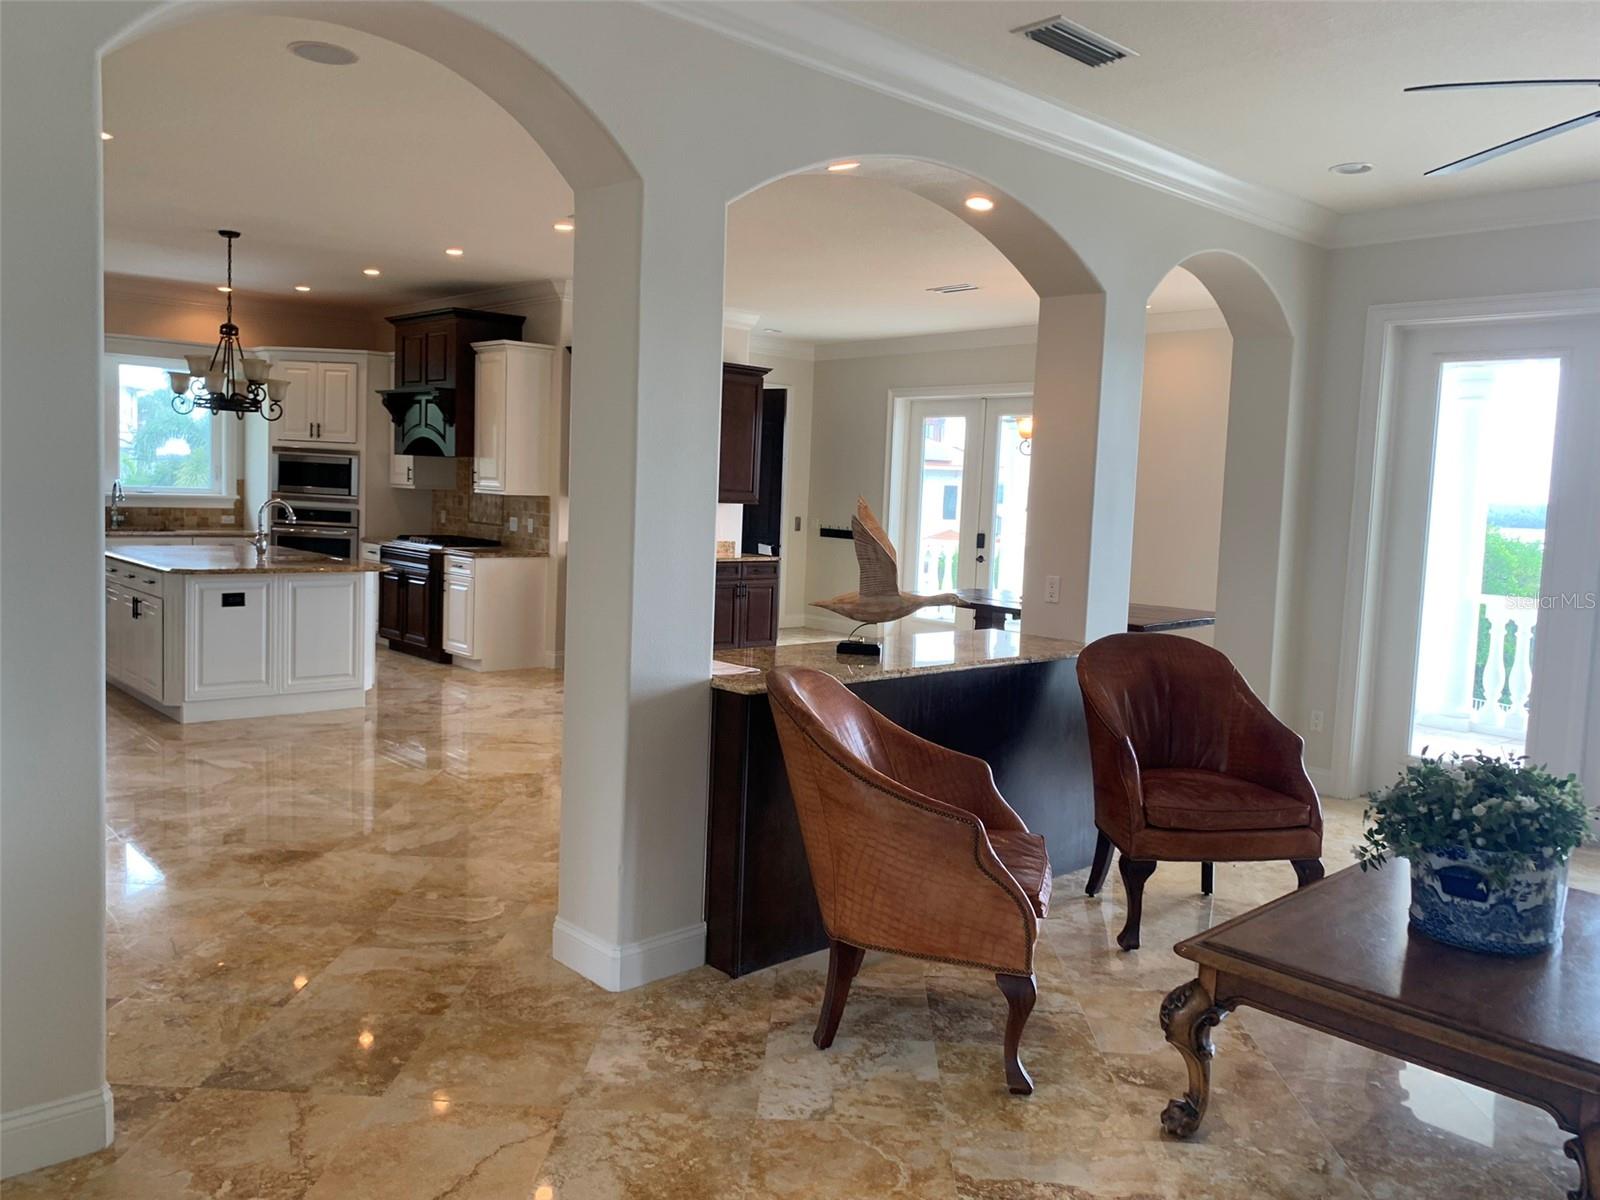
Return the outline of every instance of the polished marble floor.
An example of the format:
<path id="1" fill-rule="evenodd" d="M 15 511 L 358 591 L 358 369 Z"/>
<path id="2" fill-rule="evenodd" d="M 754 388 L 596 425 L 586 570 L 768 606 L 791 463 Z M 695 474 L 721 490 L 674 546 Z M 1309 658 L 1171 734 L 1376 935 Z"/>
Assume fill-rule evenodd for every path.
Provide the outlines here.
<path id="1" fill-rule="evenodd" d="M 1213 1104 L 1203 1136 L 1190 1144 L 1162 1140 L 1156 1117 L 1184 1074 L 1156 1025 L 1159 998 L 1191 972 L 1162 946 L 1291 887 L 1287 865 L 1218 866 L 1216 897 L 1200 897 L 1196 870 L 1163 866 L 1149 885 L 1143 951 L 1119 953 L 1120 890 L 1085 899 L 1080 875 L 1060 879 L 1039 958 L 1040 998 L 1023 1049 L 1039 1088 L 1029 1099 L 1005 1093 L 1000 1062 L 1003 1004 L 989 977 L 884 957 L 868 958 L 832 1051 L 816 1052 L 809 1040 L 824 977 L 817 957 L 732 983 L 707 968 L 620 996 L 601 992 L 548 958 L 556 879 L 561 690 L 554 673 L 478 675 L 381 653 L 378 698 L 363 712 L 180 728 L 111 693 L 108 778 L 108 1071 L 117 1099 L 117 1144 L 102 1153 L 0 1186 L 11 1197 L 273 1200 L 571 1200 L 782 1197 L 1155 1198 L 1162 1200 L 1556 1200 L 1575 1179 L 1552 1121 L 1527 1107 L 1252 1012 L 1236 1013 L 1219 1032 Z M 1329 864 L 1343 862 L 1356 831 L 1356 807 L 1330 805 Z M 1586 851 L 1574 880 L 1600 887 L 1600 856 Z"/>

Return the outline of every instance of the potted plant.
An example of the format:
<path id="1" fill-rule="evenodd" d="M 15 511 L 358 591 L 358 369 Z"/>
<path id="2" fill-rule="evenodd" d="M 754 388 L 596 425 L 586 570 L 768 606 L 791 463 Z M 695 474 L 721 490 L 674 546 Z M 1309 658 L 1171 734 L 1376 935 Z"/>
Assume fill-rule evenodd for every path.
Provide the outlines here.
<path id="1" fill-rule="evenodd" d="M 1475 951 L 1511 956 L 1537 953 L 1559 942 L 1563 922 L 1570 852 L 1584 840 L 1589 814 L 1575 776 L 1560 778 L 1520 757 L 1454 754 L 1429 759 L 1425 752 L 1389 789 L 1371 794 L 1364 816 L 1367 828 L 1356 855 L 1363 870 L 1380 867 L 1392 855 L 1408 858 L 1411 872 L 1411 926 L 1436 940 Z"/>

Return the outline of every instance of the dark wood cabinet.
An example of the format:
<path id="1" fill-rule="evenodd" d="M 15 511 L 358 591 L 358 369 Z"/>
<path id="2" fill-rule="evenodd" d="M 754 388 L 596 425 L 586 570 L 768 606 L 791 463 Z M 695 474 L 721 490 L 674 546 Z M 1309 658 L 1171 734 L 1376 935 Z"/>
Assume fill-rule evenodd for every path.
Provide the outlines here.
<path id="1" fill-rule="evenodd" d="M 774 562 L 725 562 L 718 564 L 714 603 L 713 649 L 723 649 L 766 646 L 775 645 L 778 625 L 778 564 Z"/>
<path id="2" fill-rule="evenodd" d="M 763 379 L 771 369 L 741 364 L 723 363 L 719 458 L 719 503 L 756 504 L 760 499 L 763 398 Z"/>
<path id="3" fill-rule="evenodd" d="M 425 650 L 431 649 L 438 643 L 432 636 L 432 627 L 435 617 L 434 589 L 427 578 L 408 574 L 403 577 L 401 612 L 401 640 L 408 645 Z"/>
<path id="4" fill-rule="evenodd" d="M 384 402 L 402 425 L 407 408 L 404 397 L 392 398 L 395 390 L 435 388 L 449 395 L 438 403 L 453 428 L 455 454 L 473 456 L 475 433 L 475 342 L 521 339 L 525 317 L 473 309 L 445 308 L 387 318 L 395 328 L 395 381 Z"/>
<path id="5" fill-rule="evenodd" d="M 402 577 L 393 571 L 385 571 L 379 578 L 379 601 L 378 634 L 386 639 L 399 640 L 404 635 L 402 609 L 404 603 Z"/>

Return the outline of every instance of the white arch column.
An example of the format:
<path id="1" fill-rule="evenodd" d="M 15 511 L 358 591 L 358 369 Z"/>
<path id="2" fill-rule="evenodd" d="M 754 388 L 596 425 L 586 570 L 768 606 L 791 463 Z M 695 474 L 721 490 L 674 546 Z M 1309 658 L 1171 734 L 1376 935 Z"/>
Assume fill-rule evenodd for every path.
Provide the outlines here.
<path id="1" fill-rule="evenodd" d="M 554 957 L 609 989 L 629 988 L 704 962 L 704 860 L 710 708 L 708 689 L 721 380 L 723 204 L 667 182 L 613 184 L 577 196 L 568 605 L 559 911 L 552 940 Z"/>
<path id="2" fill-rule="evenodd" d="M 1030 475 L 1028 537 L 1024 571 L 1024 631 L 1034 634 L 1087 641 L 1126 629 L 1133 539 L 1144 323 L 1143 303 L 1116 303 L 1112 297 L 1097 293 L 1041 297 L 1035 377 L 1033 459 Z M 1059 601 L 1049 602 L 1047 582 L 1053 576 L 1060 578 Z"/>

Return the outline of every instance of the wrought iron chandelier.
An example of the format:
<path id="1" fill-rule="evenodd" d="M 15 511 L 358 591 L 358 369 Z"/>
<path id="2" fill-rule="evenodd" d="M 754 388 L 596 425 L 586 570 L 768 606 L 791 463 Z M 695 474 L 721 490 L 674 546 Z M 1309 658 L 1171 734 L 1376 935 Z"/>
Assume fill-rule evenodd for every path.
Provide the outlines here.
<path id="1" fill-rule="evenodd" d="M 246 356 L 239 340 L 239 328 L 232 320 L 232 242 L 241 236 L 237 230 L 218 230 L 227 243 L 227 285 L 221 289 L 226 296 L 226 319 L 220 327 L 218 347 L 210 354 L 185 355 L 189 371 L 169 371 L 174 410 L 186 415 L 196 408 L 207 409 L 216 414 L 231 412 L 240 420 L 248 413 L 260 413 L 266 421 L 276 421 L 282 416 L 282 401 L 288 381 L 267 377 L 271 365 L 265 358 Z"/>

